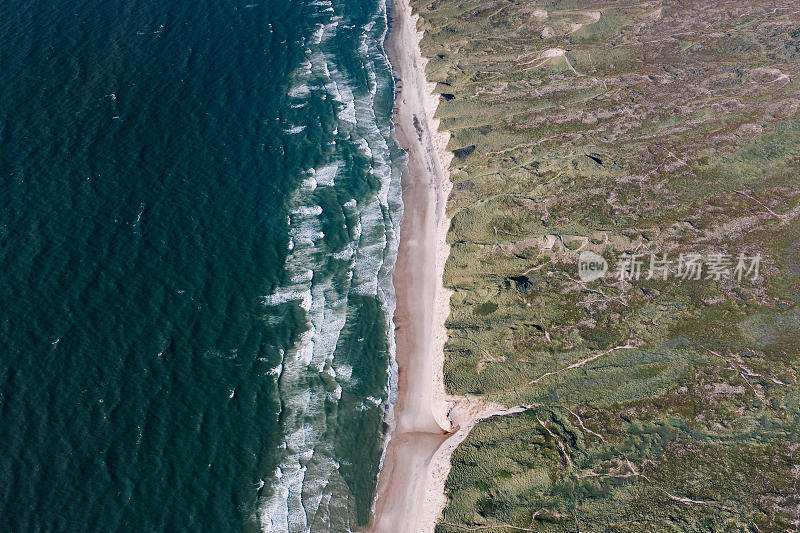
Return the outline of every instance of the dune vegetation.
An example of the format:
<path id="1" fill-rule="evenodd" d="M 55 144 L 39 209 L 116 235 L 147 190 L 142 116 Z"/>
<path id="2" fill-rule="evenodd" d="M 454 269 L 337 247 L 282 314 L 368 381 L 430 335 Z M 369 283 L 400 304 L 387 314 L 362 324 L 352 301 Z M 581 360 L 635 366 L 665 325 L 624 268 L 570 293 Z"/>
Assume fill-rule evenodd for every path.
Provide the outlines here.
<path id="1" fill-rule="evenodd" d="M 800 528 L 800 389 L 797 376 L 800 334 L 800 7 L 793 1 L 662 2 L 415 0 L 428 76 L 442 97 L 437 116 L 451 135 L 450 254 L 443 281 L 452 292 L 444 368 L 446 392 L 503 404 L 530 406 L 526 412 L 481 421 L 454 453 L 446 490 L 448 502 L 436 531 L 785 531 Z M 578 275 L 578 257 L 589 250 L 608 260 L 608 271 L 599 279 L 584 282 Z M 691 257 L 703 258 L 699 275 L 686 268 Z"/>

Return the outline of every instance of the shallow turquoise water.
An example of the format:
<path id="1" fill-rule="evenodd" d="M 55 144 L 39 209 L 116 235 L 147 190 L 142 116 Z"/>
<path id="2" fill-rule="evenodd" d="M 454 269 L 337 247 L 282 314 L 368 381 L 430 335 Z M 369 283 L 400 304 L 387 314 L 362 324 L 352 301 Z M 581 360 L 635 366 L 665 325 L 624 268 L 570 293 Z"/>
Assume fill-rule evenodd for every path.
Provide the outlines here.
<path id="1" fill-rule="evenodd" d="M 0 241 L 0 531 L 346 531 L 367 520 L 382 447 L 382 426 L 388 398 L 390 286 L 400 212 L 398 168 L 402 160 L 389 138 L 393 86 L 381 45 L 386 23 L 381 1 L 209 2 L 14 0 L 0 7 Z"/>

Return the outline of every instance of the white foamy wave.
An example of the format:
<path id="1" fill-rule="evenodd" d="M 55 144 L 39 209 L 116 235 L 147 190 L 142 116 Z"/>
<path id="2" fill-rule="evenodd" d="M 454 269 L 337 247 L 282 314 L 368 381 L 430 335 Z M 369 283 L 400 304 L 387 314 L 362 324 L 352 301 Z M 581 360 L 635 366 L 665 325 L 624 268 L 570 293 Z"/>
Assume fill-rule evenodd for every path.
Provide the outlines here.
<path id="1" fill-rule="evenodd" d="M 333 258 L 339 260 L 348 261 L 353 258 L 354 252 L 354 246 L 350 245 L 340 251 L 333 254 L 332 255 Z"/>
<path id="2" fill-rule="evenodd" d="M 294 86 L 289 90 L 288 95 L 294 98 L 301 98 L 306 96 L 310 94 L 310 87 L 306 84 L 302 84 L 300 85 Z"/>
<path id="3" fill-rule="evenodd" d="M 318 170 L 314 170 L 313 173 L 315 179 L 318 185 L 325 186 L 333 186 L 335 177 L 341 165 L 341 162 L 338 161 L 324 166 Z"/>
<path id="4" fill-rule="evenodd" d="M 312 44 L 317 45 L 321 44 L 324 40 L 328 40 L 336 34 L 336 29 L 342 17 L 333 16 L 328 24 L 318 24 L 312 36 L 311 40 Z M 321 12 L 334 12 L 334 8 L 330 6 L 325 9 L 321 10 Z"/>
<path id="5" fill-rule="evenodd" d="M 292 214 L 304 216 L 317 216 L 323 213 L 322 207 L 317 205 L 312 206 L 299 206 L 292 210 Z"/>
<path id="6" fill-rule="evenodd" d="M 302 181 L 302 187 L 307 189 L 313 192 L 316 188 L 318 184 L 317 180 L 313 177 L 308 177 Z"/>
<path id="7" fill-rule="evenodd" d="M 368 396 L 360 405 L 356 407 L 358 410 L 363 411 L 374 408 L 379 407 L 383 404 L 383 400 L 372 396 Z"/>
<path id="8" fill-rule="evenodd" d="M 317 0 L 311 4 L 320 7 L 312 34 L 305 43 L 306 58 L 292 73 L 289 97 L 306 100 L 290 104 L 304 106 L 318 96 L 336 102 L 337 123 L 328 131 L 329 140 L 321 140 L 319 144 L 334 155 L 298 177 L 299 185 L 288 201 L 288 253 L 284 266 L 284 283 L 264 299 L 265 305 L 296 305 L 305 313 L 306 327 L 270 374 L 277 375 L 284 428 L 283 457 L 274 477 L 269 478 L 259 514 L 263 530 L 271 532 L 345 532 L 354 528 L 353 493 L 341 477 L 328 423 L 345 391 L 355 391 L 358 378 L 345 360 L 348 352 L 336 353 L 344 330 L 349 332 L 348 317 L 359 316 L 354 312 L 348 312 L 352 294 L 377 296 L 390 323 L 386 335 L 392 354 L 395 347 L 391 323 L 394 301 L 391 273 L 397 248 L 400 204 L 399 176 L 393 170 L 389 143 L 391 125 L 386 116 L 378 120 L 374 109 L 379 88 L 385 104 L 391 80 L 382 44 L 385 33 L 385 4 L 376 2 L 376 19 L 362 28 L 358 46 L 363 72 L 352 78 L 353 65 L 340 62 L 341 51 L 331 44 L 336 33 L 350 30 L 354 27 L 335 13 L 340 6 L 327 0 Z M 367 182 L 379 185 L 340 205 L 345 227 L 335 231 L 337 245 L 327 242 L 323 229 L 339 216 L 330 202 L 330 191 L 353 177 L 344 173 L 353 154 L 350 143 L 371 162 L 371 176 Z M 382 397 L 363 397 L 362 408 L 386 408 L 387 420 L 391 420 L 391 407 Z M 385 391 L 390 400 L 395 396 L 388 382 Z M 307 108 L 293 110 L 299 117 Z M 379 30 L 375 26 L 378 20 L 384 21 Z M 396 375 L 393 356 L 391 375 Z M 301 124 L 304 119 L 288 121 Z M 346 235 L 344 244 L 339 235 Z"/>
<path id="9" fill-rule="evenodd" d="M 311 295 L 310 291 L 298 291 L 287 290 L 276 292 L 270 295 L 267 295 L 262 298 L 263 304 L 270 306 L 275 306 L 294 301 L 298 301 L 300 306 L 304 309 L 310 308 L 311 302 Z"/>
<path id="10" fill-rule="evenodd" d="M 304 283 L 312 281 L 314 272 L 311 270 L 307 270 L 307 271 L 296 275 L 291 278 L 291 282 L 298 284 Z"/>
<path id="11" fill-rule="evenodd" d="M 337 373 L 342 379 L 347 380 L 352 380 L 352 374 L 353 370 L 352 366 L 345 364 L 340 364 L 337 368 Z"/>

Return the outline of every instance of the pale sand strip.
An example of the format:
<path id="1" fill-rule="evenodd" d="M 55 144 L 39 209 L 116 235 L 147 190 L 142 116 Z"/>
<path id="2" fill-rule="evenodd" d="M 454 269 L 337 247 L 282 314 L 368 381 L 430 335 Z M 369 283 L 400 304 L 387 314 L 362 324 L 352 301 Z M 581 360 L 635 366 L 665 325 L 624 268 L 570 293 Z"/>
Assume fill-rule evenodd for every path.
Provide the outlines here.
<path id="1" fill-rule="evenodd" d="M 508 410 L 496 405 L 482 405 L 473 399 L 448 397 L 445 393 L 442 374 L 443 348 L 446 338 L 445 321 L 449 313 L 450 291 L 442 288 L 442 274 L 449 252 L 446 237 L 450 222 L 446 215 L 446 201 L 451 189 L 448 170 L 453 154 L 446 149 L 450 133 L 438 131 L 439 122 L 434 116 L 439 100 L 434 83 L 427 83 L 424 72 L 427 60 L 421 56 L 419 46 L 422 33 L 416 31 L 417 16 L 413 15 L 407 0 L 391 0 L 391 24 L 386 46 L 397 84 L 394 118 L 398 143 L 409 153 L 408 166 L 402 178 L 404 210 L 399 251 L 393 278 L 397 300 L 395 315 L 398 394 L 394 409 L 394 422 L 379 478 L 373 519 L 368 531 L 383 533 L 405 533 L 432 532 L 445 504 L 444 485 L 449 472 L 451 454 L 478 420 L 495 415 L 516 412 L 521 408 Z"/>

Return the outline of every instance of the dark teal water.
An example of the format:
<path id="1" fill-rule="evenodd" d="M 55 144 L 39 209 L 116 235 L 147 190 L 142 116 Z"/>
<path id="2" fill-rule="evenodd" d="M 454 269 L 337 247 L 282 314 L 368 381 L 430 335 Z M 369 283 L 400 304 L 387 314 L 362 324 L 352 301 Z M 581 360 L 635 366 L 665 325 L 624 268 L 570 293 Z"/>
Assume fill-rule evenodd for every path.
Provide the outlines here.
<path id="1" fill-rule="evenodd" d="M 387 22 L 381 1 L 157 1 L 11 0 L 0 4 L 0 365 L 0 531 L 348 531 L 367 521 L 382 448 L 382 426 L 389 396 L 390 314 L 394 305 L 389 279 L 397 243 L 399 216 L 398 152 L 390 140 L 391 78 L 381 45 Z"/>

